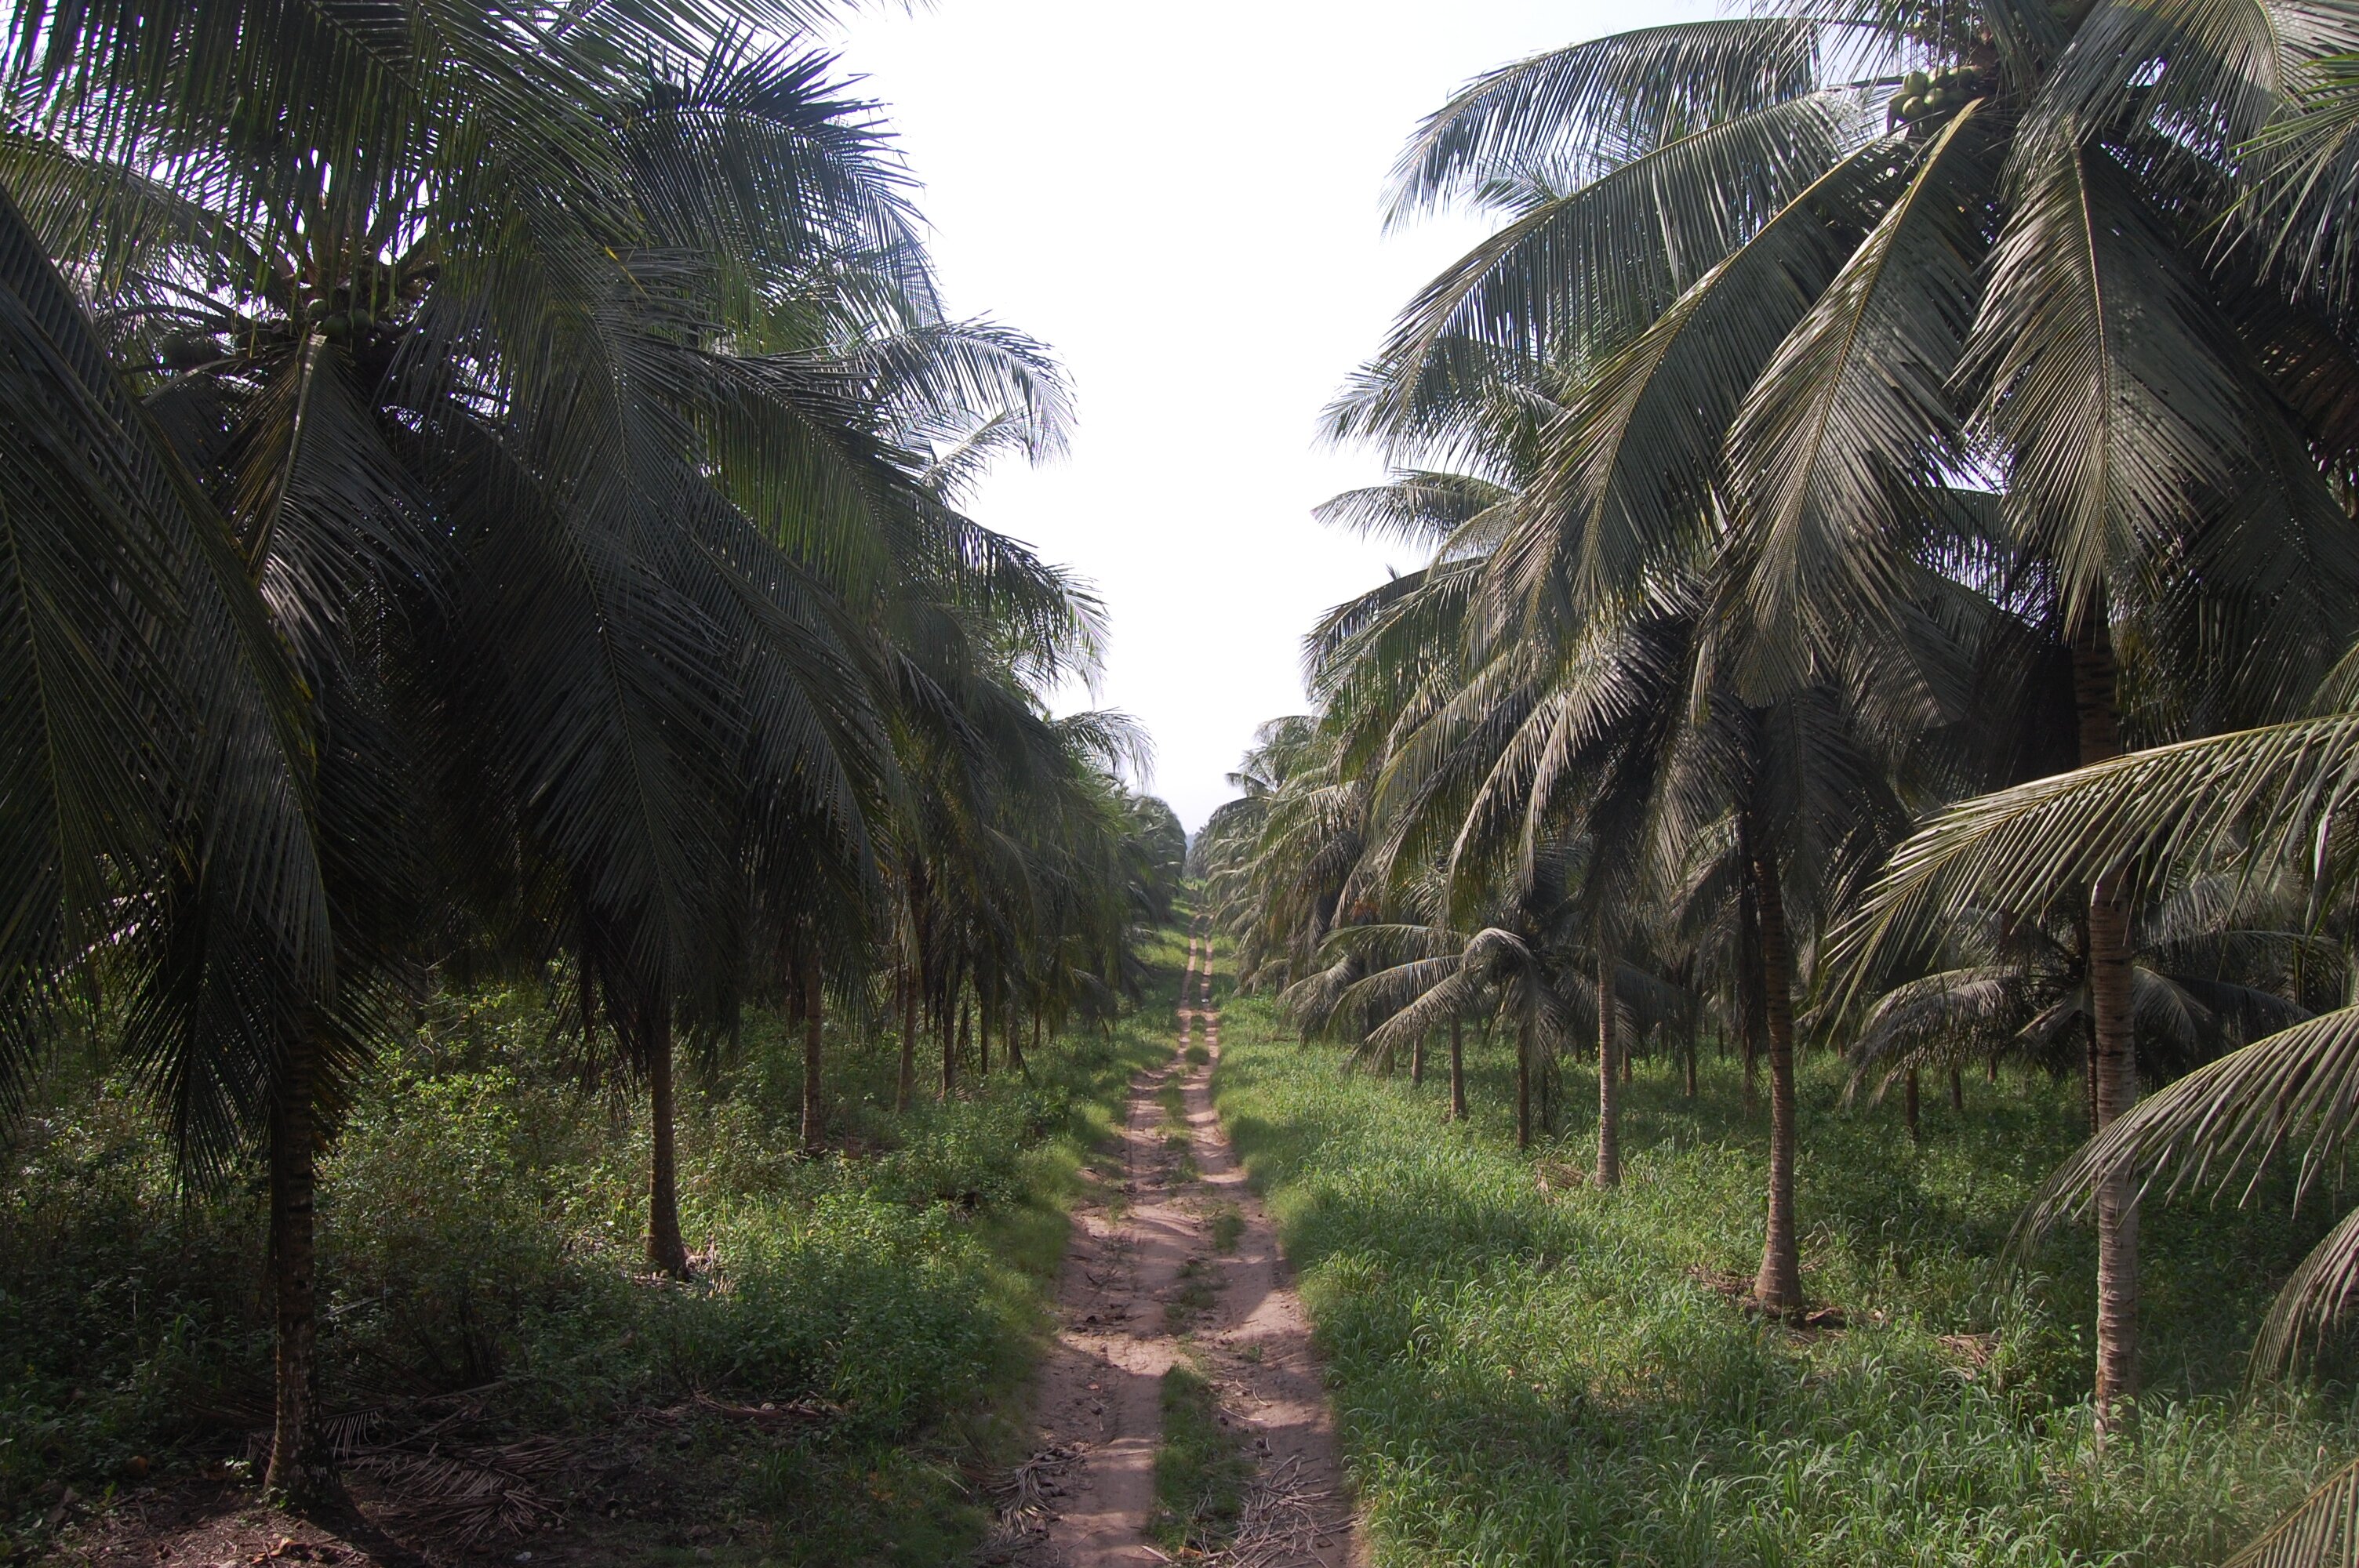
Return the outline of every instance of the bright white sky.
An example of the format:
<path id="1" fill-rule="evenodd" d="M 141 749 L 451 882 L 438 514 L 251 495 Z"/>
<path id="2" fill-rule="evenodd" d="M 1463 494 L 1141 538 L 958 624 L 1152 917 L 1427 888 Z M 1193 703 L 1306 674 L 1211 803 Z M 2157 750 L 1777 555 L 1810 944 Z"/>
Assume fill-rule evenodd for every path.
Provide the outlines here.
<path id="1" fill-rule="evenodd" d="M 1544 49 L 1628 27 L 1713 14 L 1697 0 L 1202 0 L 1178 7 L 1113 0 L 934 0 L 930 9 L 858 16 L 846 24 L 842 62 L 886 105 L 919 178 L 951 311 L 990 314 L 1053 344 L 1077 384 L 1080 421 L 1071 457 L 1042 470 L 1008 463 L 979 491 L 973 514 L 1093 579 L 1111 611 L 1112 646 L 1096 701 L 1142 719 L 1158 749 L 1152 785 L 1193 831 L 1233 790 L 1223 782 L 1261 719 L 1303 709 L 1299 640 L 1321 610 L 1417 561 L 1315 524 L 1308 512 L 1328 495 L 1382 477 L 1373 456 L 1320 448 L 1317 414 L 1418 287 L 1482 233 L 1464 221 L 1429 223 L 1386 238 L 1378 222 L 1383 177 L 1418 119 L 1479 70 Z"/>

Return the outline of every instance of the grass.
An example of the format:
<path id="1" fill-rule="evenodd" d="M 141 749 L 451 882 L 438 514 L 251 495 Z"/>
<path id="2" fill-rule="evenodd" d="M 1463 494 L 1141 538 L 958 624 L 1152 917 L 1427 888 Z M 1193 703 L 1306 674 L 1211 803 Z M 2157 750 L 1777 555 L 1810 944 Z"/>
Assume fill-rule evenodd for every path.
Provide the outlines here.
<path id="1" fill-rule="evenodd" d="M 481 1387 L 487 1442 L 540 1433 L 600 1439 L 695 1392 L 742 1404 L 819 1400 L 832 1413 L 797 1437 L 700 1423 L 689 1442 L 637 1455 L 630 1495 L 595 1502 L 603 1532 L 636 1556 L 689 1546 L 686 1520 L 731 1555 L 777 1563 L 935 1565 L 971 1552 L 990 1520 L 973 1481 L 1026 1445 L 1018 1398 L 1050 1325 L 1048 1305 L 1083 1162 L 1120 1122 L 1132 1075 L 1169 1055 L 1168 1018 L 1183 950 L 1167 941 L 1147 953 L 1158 974 L 1150 1000 L 1108 1033 L 1078 1030 L 1029 1057 L 1029 1082 L 1000 1074 L 949 1104 L 891 1109 L 897 1044 L 830 1033 L 826 1087 L 840 1152 L 810 1160 L 795 1152 L 800 1038 L 775 1018 L 749 1017 L 742 1049 L 727 1065 L 683 1082 L 679 1125 L 683 1226 L 702 1277 L 685 1288 L 639 1279 L 647 1144 L 633 1107 L 581 1093 L 538 997 L 512 990 L 440 998 L 418 1033 L 379 1062 L 321 1175 L 321 1398 L 327 1411 Z M 180 1203 L 167 1152 L 103 1043 L 74 1040 L 58 1054 L 0 1167 L 0 1562 L 38 1547 L 65 1487 L 103 1506 L 137 1469 L 166 1487 L 233 1453 L 268 1418 L 269 1333 L 256 1308 L 263 1237 L 255 1189 L 244 1180 Z"/>
<path id="2" fill-rule="evenodd" d="M 1160 1135 L 1167 1149 L 1174 1154 L 1171 1174 L 1175 1184 L 1183 1184 L 1194 1182 L 1201 1173 L 1195 1160 L 1192 1129 L 1188 1121 L 1183 1085 L 1176 1078 L 1167 1078 L 1158 1096 L 1162 1113 Z"/>
<path id="3" fill-rule="evenodd" d="M 1201 1044 L 1189 1045 L 1185 1052 L 1185 1059 L 1192 1066 L 1201 1066 L 1209 1064 L 1212 1059 L 1211 1053 L 1208 1047 Z"/>
<path id="4" fill-rule="evenodd" d="M 1215 1206 L 1209 1217 L 1209 1235 L 1215 1250 L 1223 1254 L 1235 1252 L 1245 1227 L 1244 1215 L 1235 1204 L 1224 1201 Z"/>
<path id="5" fill-rule="evenodd" d="M 1154 1465 L 1154 1503 L 1146 1524 L 1147 1537 L 1175 1557 L 1216 1551 L 1234 1538 L 1242 1511 L 1244 1492 L 1254 1467 L 1223 1418 L 1215 1389 L 1196 1367 L 1182 1360 L 1165 1372 L 1160 1388 L 1161 1431 Z"/>
<path id="6" fill-rule="evenodd" d="M 1758 1260 L 1767 1116 L 1746 1117 L 1735 1066 L 1710 1060 L 1701 1096 L 1689 1102 L 1666 1065 L 1646 1065 L 1627 1091 L 1622 1190 L 1543 1190 L 1534 1164 L 1589 1165 L 1584 1074 L 1568 1066 L 1558 1098 L 1568 1130 L 1526 1157 L 1512 1150 L 1506 1050 L 1470 1040 L 1471 1124 L 1443 1126 L 1444 1089 L 1347 1072 L 1338 1052 L 1283 1039 L 1260 999 L 1232 1001 L 1217 1102 L 1295 1263 L 1327 1359 L 1345 1451 L 1386 1568 L 1449 1564 L 2198 1564 L 2221 1561 L 2359 1446 L 2348 1385 L 2335 1380 L 2244 1396 L 2242 1362 L 2272 1288 L 2334 1216 L 2320 1204 L 2296 1214 L 2281 1191 L 2248 1214 L 2148 1203 L 2145 1236 L 2147 1403 L 2139 1437 L 2096 1454 L 2088 1421 L 2093 1248 L 2085 1235 L 2065 1235 L 2010 1273 L 1995 1265 L 2024 1202 L 2079 1136 L 2073 1085 L 1969 1082 L 1964 1114 L 1929 1103 L 1922 1148 L 1911 1148 L 1894 1108 L 1841 1107 L 1839 1064 L 1815 1054 L 1803 1065 L 1800 1195 L 1806 1291 L 1849 1314 L 1845 1332 L 1799 1334 L 1749 1321 L 1712 1282 L 1748 1275 Z"/>
<path id="7" fill-rule="evenodd" d="M 1220 1275 L 1208 1258 L 1190 1258 L 1180 1265 L 1180 1278 L 1172 1287 L 1171 1299 L 1163 1304 L 1163 1324 L 1173 1333 L 1185 1335 L 1197 1319 L 1212 1310 L 1222 1295 Z"/>

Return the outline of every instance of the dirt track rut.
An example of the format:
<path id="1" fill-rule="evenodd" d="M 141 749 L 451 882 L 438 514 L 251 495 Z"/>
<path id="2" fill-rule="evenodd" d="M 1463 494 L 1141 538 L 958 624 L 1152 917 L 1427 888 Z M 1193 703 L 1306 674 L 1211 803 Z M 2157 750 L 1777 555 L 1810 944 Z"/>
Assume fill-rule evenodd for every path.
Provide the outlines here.
<path id="1" fill-rule="evenodd" d="M 1012 1562 L 1036 1568 L 1121 1568 L 1171 1561 L 1145 1536 L 1160 1422 L 1160 1379 L 1188 1356 L 1215 1388 L 1223 1418 L 1256 1466 L 1235 1543 L 1212 1557 L 1190 1559 L 1212 1568 L 1357 1568 L 1366 1562 L 1340 1462 L 1307 1318 L 1270 1224 L 1246 1183 L 1212 1108 L 1210 1080 L 1220 1053 L 1210 941 L 1191 937 L 1172 1057 L 1133 1081 L 1116 1176 L 1102 1177 L 1079 1207 L 1060 1281 L 1058 1341 L 1042 1369 L 1034 1409 L 1041 1435 L 1036 1454 L 1010 1481 L 1003 1498 Z M 1185 1138 L 1166 1137 L 1165 1088 L 1175 1080 L 1181 1087 Z M 1237 1216 L 1234 1247 L 1215 1248 L 1213 1222 L 1226 1209 Z M 1188 1047 L 1203 1044 L 1211 1060 L 1190 1065 Z"/>

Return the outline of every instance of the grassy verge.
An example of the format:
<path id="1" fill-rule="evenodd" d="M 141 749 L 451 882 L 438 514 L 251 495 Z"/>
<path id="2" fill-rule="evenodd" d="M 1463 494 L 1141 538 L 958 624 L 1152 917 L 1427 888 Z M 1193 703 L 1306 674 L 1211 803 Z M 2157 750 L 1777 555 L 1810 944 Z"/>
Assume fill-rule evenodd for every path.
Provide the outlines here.
<path id="1" fill-rule="evenodd" d="M 734 1057 L 682 1085 L 682 1223 L 701 1277 L 684 1288 L 638 1278 L 647 1146 L 631 1105 L 582 1093 L 539 1000 L 513 991 L 443 999 L 417 1034 L 379 1064 L 322 1175 L 322 1400 L 326 1410 L 465 1411 L 447 1440 L 486 1452 L 527 1437 L 551 1436 L 596 1462 L 529 1478 L 577 1528 L 575 1549 L 630 1557 L 697 1547 L 727 1558 L 819 1564 L 936 1564 L 960 1557 L 989 1524 L 978 1481 L 1021 1446 L 1019 1394 L 1049 1325 L 1047 1307 L 1081 1163 L 1120 1119 L 1131 1075 L 1165 1054 L 1182 948 L 1163 943 L 1147 1004 L 1108 1032 L 1077 1031 L 1030 1056 L 1028 1081 L 1001 1073 L 950 1102 L 891 1109 L 897 1044 L 831 1033 L 825 1059 L 836 1152 L 809 1160 L 795 1152 L 800 1041 L 780 1020 L 753 1017 Z M 184 1204 L 127 1075 L 95 1047 L 64 1051 L 0 1172 L 0 1560 L 37 1548 L 61 1519 L 66 1488 L 90 1503 L 223 1468 L 268 1419 L 268 1333 L 257 1309 L 262 1237 L 255 1192 L 244 1184 Z M 765 1408 L 813 1411 L 805 1422 L 730 1415 Z"/>
<path id="2" fill-rule="evenodd" d="M 1166 1372 L 1160 1387 L 1161 1433 L 1154 1467 L 1154 1504 L 1146 1525 L 1148 1538 L 1175 1557 L 1214 1552 L 1234 1537 L 1253 1465 L 1241 1451 L 1235 1433 L 1223 1422 L 1215 1390 L 1198 1368 L 1183 1360 Z"/>
<path id="3" fill-rule="evenodd" d="M 1666 1066 L 1644 1066 L 1626 1094 L 1625 1185 L 1616 1194 L 1567 1186 L 1562 1172 L 1585 1168 L 1593 1076 L 1565 1071 L 1566 1132 L 1527 1158 L 1511 1148 L 1506 1048 L 1470 1041 L 1471 1125 L 1443 1126 L 1444 1089 L 1346 1072 L 1338 1053 L 1282 1039 L 1263 1000 L 1239 998 L 1226 1010 L 1217 1103 L 1293 1258 L 1330 1366 L 1342 1434 L 1384 1564 L 2202 1563 L 2219 1561 L 2359 1445 L 2347 1384 L 2240 1397 L 2242 1360 L 2272 1287 L 2333 1216 L 2316 1203 L 2297 1214 L 2282 1193 L 2246 1214 L 2149 1206 L 2145 1246 L 2149 1400 L 2141 1435 L 2098 1459 L 2088 1440 L 2090 1243 L 2068 1235 L 2011 1273 L 1994 1266 L 2025 1200 L 2078 1136 L 2072 1086 L 1969 1080 L 1963 1113 L 1929 1104 L 1922 1146 L 1911 1146 L 1892 1108 L 1840 1106 L 1838 1065 L 1820 1057 L 1804 1064 L 1801 1194 L 1806 1290 L 1843 1311 L 1843 1328 L 1795 1333 L 1747 1320 L 1720 1288 L 1758 1262 L 1767 1117 L 1747 1115 L 1735 1065 L 1708 1061 L 1702 1094 L 1689 1101 Z"/>

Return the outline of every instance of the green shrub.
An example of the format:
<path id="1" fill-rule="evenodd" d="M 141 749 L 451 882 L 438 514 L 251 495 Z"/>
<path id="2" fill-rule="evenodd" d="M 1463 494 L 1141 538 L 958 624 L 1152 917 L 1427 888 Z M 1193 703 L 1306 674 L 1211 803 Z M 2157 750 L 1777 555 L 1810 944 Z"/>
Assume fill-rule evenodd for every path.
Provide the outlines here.
<path id="1" fill-rule="evenodd" d="M 1168 1051 L 1161 1011 L 1047 1044 L 1024 1080 L 1000 1073 L 950 1102 L 890 1111 L 897 1043 L 829 1034 L 829 1120 L 860 1153 L 805 1159 L 797 1149 L 801 1034 L 757 1013 L 726 1067 L 684 1077 L 679 1130 L 683 1227 L 703 1267 L 687 1285 L 643 1276 L 647 1136 L 634 1103 L 583 1092 L 556 1020 L 529 989 L 437 997 L 417 1035 L 382 1055 L 348 1116 L 320 1181 L 322 1402 L 327 1410 L 475 1388 L 492 1421 L 514 1430 L 603 1433 L 625 1414 L 702 1396 L 749 1403 L 815 1400 L 833 1413 L 790 1445 L 723 1432 L 681 1484 L 706 1511 L 745 1509 L 790 1561 L 935 1563 L 973 1543 L 988 1517 L 961 1499 L 957 1466 L 1011 1429 L 977 1417 L 1004 1404 L 1028 1361 L 1065 1230 L 1060 1206 L 1085 1143 L 1114 1122 L 1131 1074 Z M 0 1172 L 0 1531 L 27 1541 L 60 1483 L 100 1496 L 135 1454 L 158 1465 L 235 1449 L 269 1417 L 269 1333 L 259 1309 L 263 1230 L 255 1173 L 183 1200 L 166 1145 L 127 1077 L 80 1056 L 53 1071 Z"/>

